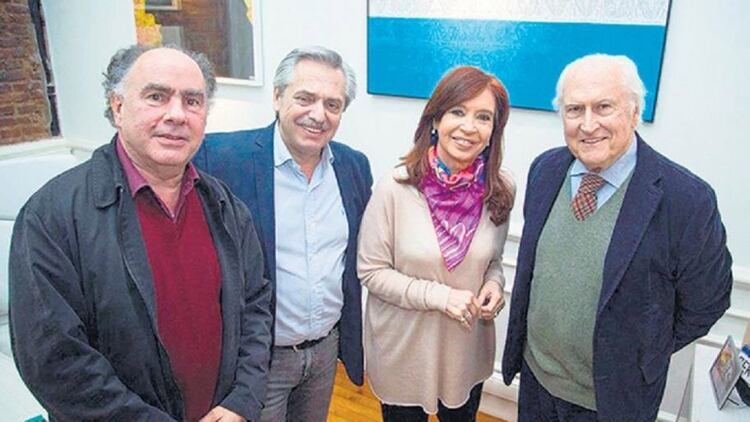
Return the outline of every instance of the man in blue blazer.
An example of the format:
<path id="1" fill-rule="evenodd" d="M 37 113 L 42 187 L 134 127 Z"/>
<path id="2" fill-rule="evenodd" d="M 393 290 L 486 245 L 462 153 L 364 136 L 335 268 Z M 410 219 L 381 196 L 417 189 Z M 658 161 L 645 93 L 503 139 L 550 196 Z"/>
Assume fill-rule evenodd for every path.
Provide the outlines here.
<path id="1" fill-rule="evenodd" d="M 654 421 L 662 400 L 671 354 L 707 333 L 729 306 L 732 262 L 713 190 L 707 183 L 652 149 L 636 132 L 646 94 L 634 63 L 624 56 L 590 55 L 574 61 L 564 69 L 558 82 L 556 103 L 562 117 L 567 147 L 547 151 L 532 163 L 528 177 L 524 207 L 524 227 L 520 245 L 502 368 L 506 385 L 520 372 L 519 421 Z"/>
<path id="2" fill-rule="evenodd" d="M 326 420 L 336 371 L 337 356 L 343 361 L 349 378 L 357 385 L 363 384 L 363 355 L 361 335 L 361 286 L 356 274 L 357 239 L 361 217 L 371 193 L 372 178 L 368 160 L 363 154 L 332 140 L 344 111 L 355 97 L 356 82 L 354 73 L 337 52 L 321 47 L 294 49 L 281 61 L 274 78 L 274 108 L 278 119 L 267 127 L 254 130 L 209 135 L 193 160 L 197 166 L 223 180 L 249 207 L 264 250 L 265 266 L 275 292 L 275 334 L 268 388 L 260 421 L 285 421 L 287 417 L 301 421 L 322 422 Z"/>

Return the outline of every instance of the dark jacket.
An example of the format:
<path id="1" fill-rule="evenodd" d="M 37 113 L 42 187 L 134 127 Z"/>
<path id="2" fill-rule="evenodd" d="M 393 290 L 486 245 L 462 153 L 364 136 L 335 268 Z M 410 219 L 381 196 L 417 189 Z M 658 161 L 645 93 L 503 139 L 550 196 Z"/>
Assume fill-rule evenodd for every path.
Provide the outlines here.
<path id="1" fill-rule="evenodd" d="M 663 393 L 671 354 L 705 334 L 729 306 L 732 278 L 731 269 L 732 259 L 726 247 L 726 235 L 720 217 L 714 192 L 707 183 L 655 151 L 638 136 L 637 163 L 627 189 L 604 262 L 603 281 L 596 317 L 593 342 L 593 365 L 597 412 L 601 421 L 655 421 Z M 538 239 L 573 158 L 568 149 L 564 147 L 545 152 L 532 163 L 528 177 L 524 207 L 525 222 L 518 254 L 517 268 L 511 302 L 507 337 L 502 365 L 504 380 L 508 385 L 520 370 L 527 327 L 527 314 Z"/>
<path id="2" fill-rule="evenodd" d="M 267 276 L 275 287 L 275 234 L 273 137 L 275 122 L 267 127 L 249 131 L 209 134 L 193 160 L 197 166 L 227 183 L 234 193 L 250 208 L 264 251 Z M 357 385 L 363 384 L 363 368 L 361 286 L 356 273 L 357 240 L 361 218 L 371 194 L 372 177 L 368 160 L 363 154 L 333 140 L 330 144 L 334 157 L 333 166 L 336 176 L 349 227 L 343 282 L 344 303 L 339 324 L 340 332 L 339 356 L 344 364 L 350 379 Z"/>
<path id="3" fill-rule="evenodd" d="M 10 257 L 10 323 L 12 348 L 21 376 L 34 395 L 48 411 L 52 420 L 91 420 L 154 421 L 183 419 L 183 402 L 157 329 L 154 288 L 136 209 L 112 143 L 96 150 L 90 160 L 54 178 L 30 198 L 19 214 L 14 228 Z M 223 329 L 221 360 L 214 402 L 251 420 L 257 419 L 265 393 L 271 339 L 270 284 L 263 277 L 261 249 L 247 209 L 224 185 L 205 173 L 196 185 L 221 268 L 221 310 Z"/>

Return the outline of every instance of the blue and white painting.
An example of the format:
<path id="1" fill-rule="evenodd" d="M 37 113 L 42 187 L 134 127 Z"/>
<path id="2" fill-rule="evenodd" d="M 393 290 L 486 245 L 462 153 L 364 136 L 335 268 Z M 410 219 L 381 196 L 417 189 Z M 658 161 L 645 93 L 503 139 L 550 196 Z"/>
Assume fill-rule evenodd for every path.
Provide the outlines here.
<path id="1" fill-rule="evenodd" d="M 637 65 L 648 92 L 643 116 L 645 121 L 653 121 L 670 7 L 670 0 L 368 0 L 368 93 L 375 94 L 427 98 L 443 74 L 453 67 L 464 64 L 477 66 L 498 76 L 509 89 L 512 106 L 533 109 L 551 110 L 557 78 L 565 65 L 578 57 L 592 53 L 622 54 L 630 57 Z"/>

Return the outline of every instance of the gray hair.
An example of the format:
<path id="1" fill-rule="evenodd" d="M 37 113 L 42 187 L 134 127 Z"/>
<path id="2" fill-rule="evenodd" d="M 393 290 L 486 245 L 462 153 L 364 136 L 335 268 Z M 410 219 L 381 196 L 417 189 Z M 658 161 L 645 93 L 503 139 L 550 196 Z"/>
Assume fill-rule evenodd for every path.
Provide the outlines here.
<path id="1" fill-rule="evenodd" d="M 202 53 L 191 51 L 176 45 L 169 44 L 162 46 L 149 46 L 133 45 L 129 47 L 118 50 L 111 58 L 105 73 L 103 73 L 104 79 L 103 83 L 106 105 L 104 115 L 114 127 L 115 123 L 113 113 L 109 102 L 113 95 L 122 96 L 124 93 L 124 83 L 133 65 L 141 55 L 148 51 L 159 48 L 166 48 L 179 51 L 191 58 L 197 64 L 201 71 L 205 82 L 206 90 L 207 100 L 211 100 L 216 90 L 216 77 L 214 71 L 213 66 L 207 57 Z"/>
<path id="2" fill-rule="evenodd" d="M 279 64 L 274 75 L 273 86 L 279 93 L 283 93 L 286 88 L 292 81 L 295 67 L 300 61 L 307 60 L 326 64 L 335 69 L 341 70 L 344 74 L 346 82 L 345 91 L 345 109 L 356 98 L 356 76 L 352 68 L 347 64 L 337 52 L 321 46 L 308 46 L 310 47 L 297 48 L 293 50 L 285 56 Z"/>
<path id="3" fill-rule="evenodd" d="M 561 73 L 556 86 L 556 95 L 552 102 L 554 109 L 559 110 L 562 105 L 562 93 L 566 82 L 572 71 L 576 69 L 599 64 L 609 65 L 613 65 L 619 70 L 622 81 L 624 87 L 631 95 L 632 104 L 638 107 L 639 112 L 638 119 L 639 124 L 641 121 L 645 106 L 645 97 L 647 92 L 643 82 L 640 78 L 636 64 L 628 57 L 623 55 L 611 55 L 598 53 L 584 56 L 577 59 L 567 65 Z"/>

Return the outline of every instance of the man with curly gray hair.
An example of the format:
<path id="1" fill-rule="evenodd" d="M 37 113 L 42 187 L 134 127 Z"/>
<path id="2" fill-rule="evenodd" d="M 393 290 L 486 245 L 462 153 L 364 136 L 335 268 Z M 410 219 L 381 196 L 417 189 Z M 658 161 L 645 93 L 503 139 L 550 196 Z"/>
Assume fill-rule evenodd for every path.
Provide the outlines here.
<path id="1" fill-rule="evenodd" d="M 10 264 L 10 322 L 13 351 L 22 379 L 54 420 L 219 421 L 257 420 L 265 394 L 272 325 L 270 284 L 263 277 L 262 252 L 247 208 L 218 180 L 197 170 L 190 161 L 202 142 L 210 100 L 215 89 L 215 76 L 205 56 L 174 47 L 154 48 L 135 46 L 118 51 L 112 58 L 105 75 L 106 114 L 117 131 L 110 143 L 95 150 L 90 160 L 52 180 L 32 196 L 20 212 L 14 228 Z"/>

